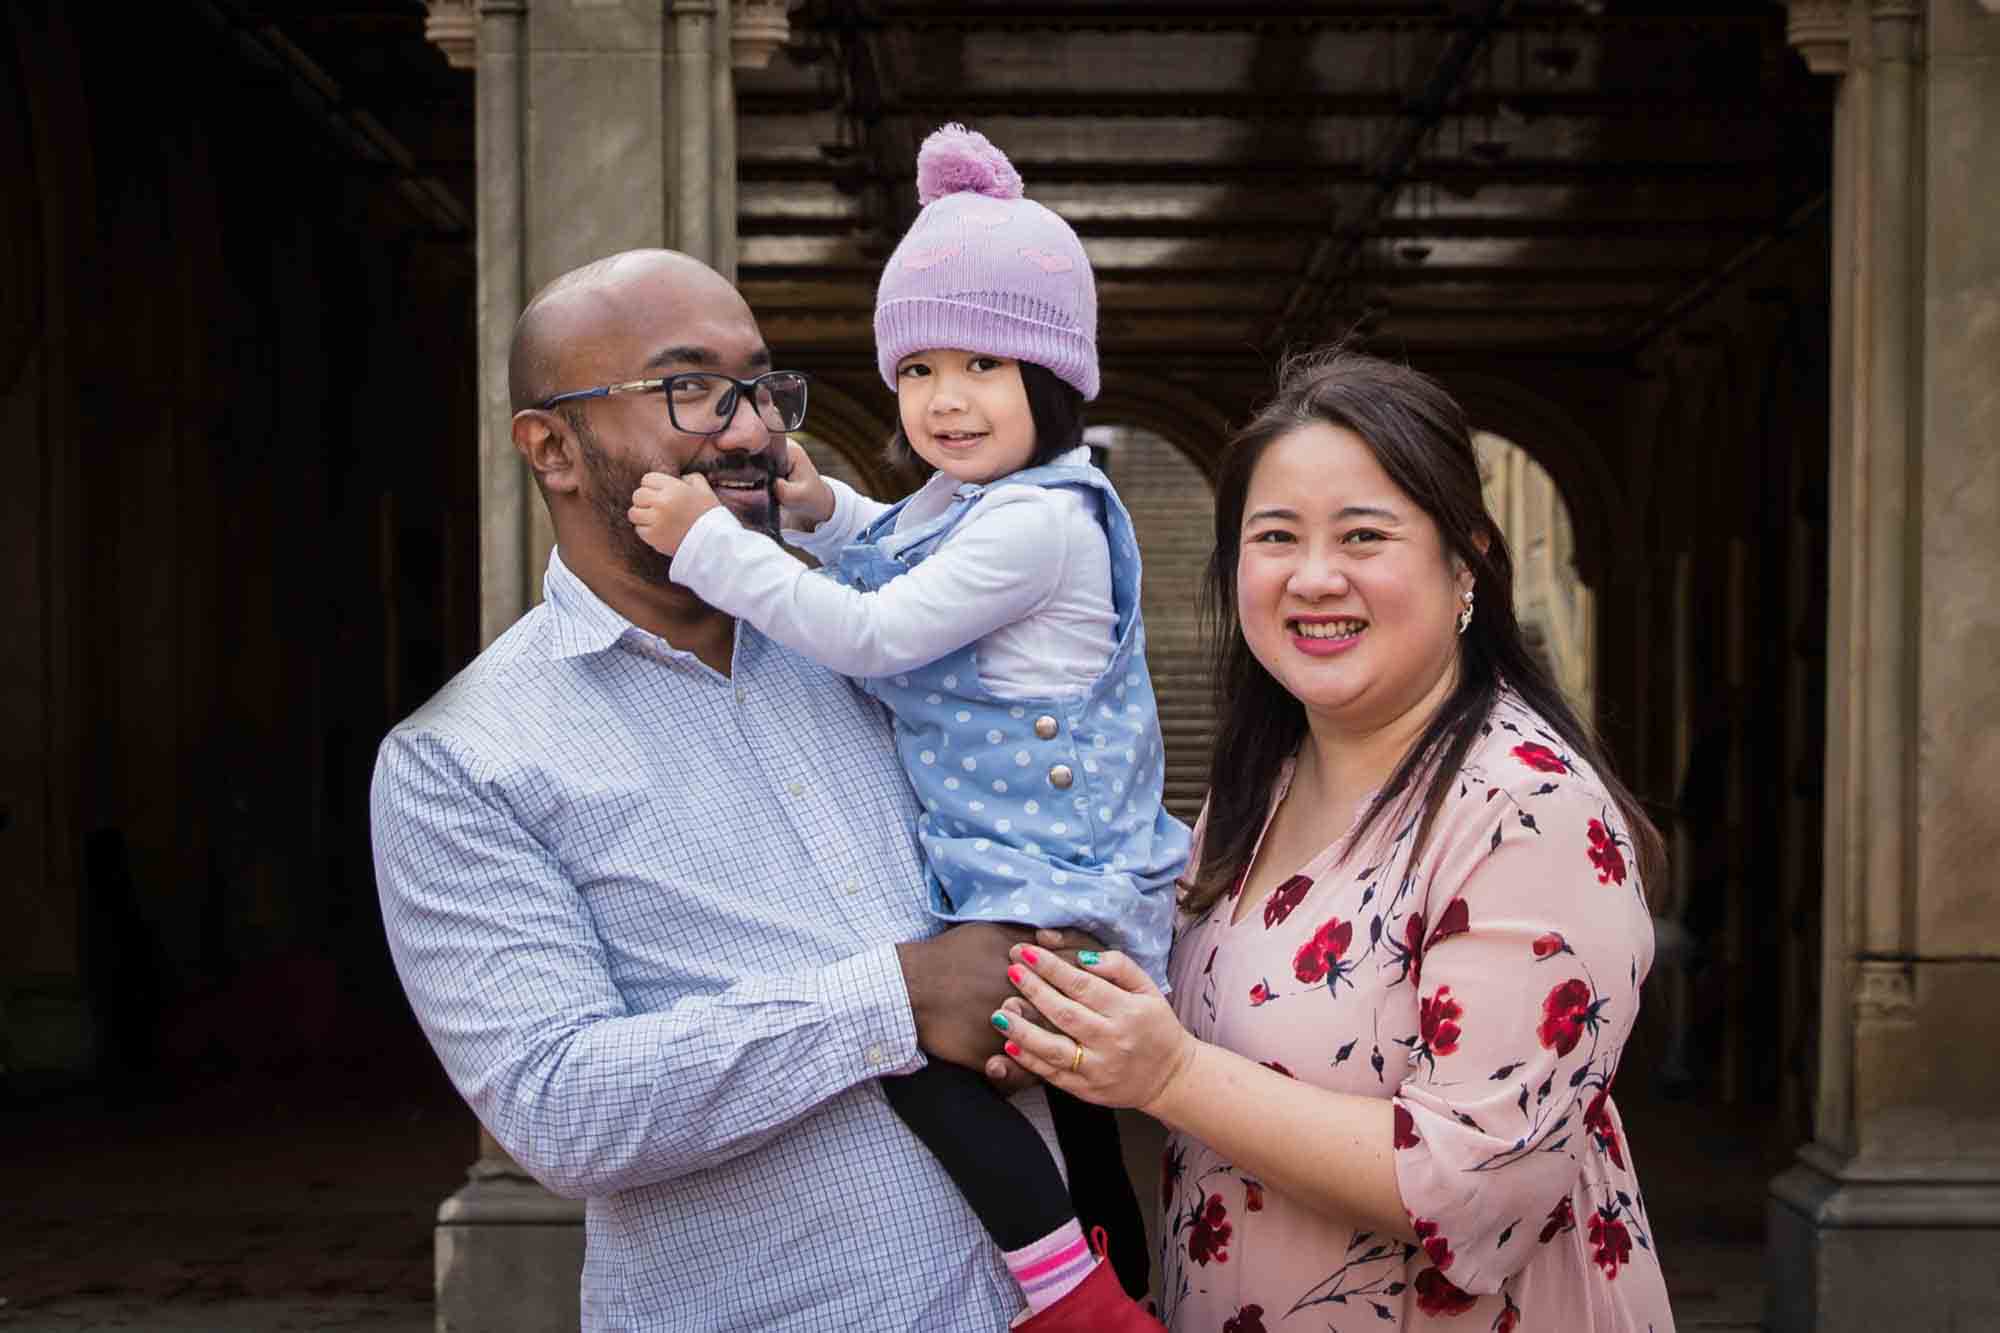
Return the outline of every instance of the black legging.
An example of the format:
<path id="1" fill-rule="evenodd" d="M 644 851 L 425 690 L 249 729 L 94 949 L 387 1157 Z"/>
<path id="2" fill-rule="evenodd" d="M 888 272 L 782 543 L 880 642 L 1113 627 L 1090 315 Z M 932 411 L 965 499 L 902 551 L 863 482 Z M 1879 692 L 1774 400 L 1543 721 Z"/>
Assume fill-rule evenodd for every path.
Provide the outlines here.
<path id="1" fill-rule="evenodd" d="M 1101 1224 L 1110 1239 L 1109 1259 L 1125 1290 L 1136 1299 L 1145 1298 L 1149 1267 L 1142 1217 L 1123 1162 L 1115 1114 L 1049 1087 L 1047 1091 L 1055 1131 L 1070 1171 L 1068 1190 L 1037 1131 L 978 1072 L 936 1060 L 915 1074 L 880 1080 L 890 1105 L 946 1169 L 997 1245 L 1006 1250 L 1022 1248 L 1076 1217 L 1086 1231 Z"/>

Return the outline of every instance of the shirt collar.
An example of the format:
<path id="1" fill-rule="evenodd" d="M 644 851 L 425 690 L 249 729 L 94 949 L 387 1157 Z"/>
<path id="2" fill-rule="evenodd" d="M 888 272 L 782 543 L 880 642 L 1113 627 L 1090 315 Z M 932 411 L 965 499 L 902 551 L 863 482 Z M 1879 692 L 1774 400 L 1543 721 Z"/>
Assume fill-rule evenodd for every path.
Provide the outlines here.
<path id="1" fill-rule="evenodd" d="M 640 628 L 605 603 L 561 559 L 559 550 L 552 549 L 544 581 L 544 601 L 552 622 L 551 656 L 558 660 L 592 655 L 628 642 L 645 645 L 651 655 L 666 659 L 686 658 L 693 659 L 693 655 Z"/>

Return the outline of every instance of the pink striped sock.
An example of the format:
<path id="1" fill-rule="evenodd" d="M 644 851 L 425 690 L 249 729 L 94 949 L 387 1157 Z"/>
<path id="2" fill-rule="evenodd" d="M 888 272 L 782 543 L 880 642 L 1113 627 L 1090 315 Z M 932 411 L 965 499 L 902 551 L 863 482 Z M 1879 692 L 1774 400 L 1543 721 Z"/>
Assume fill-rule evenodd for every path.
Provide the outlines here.
<path id="1" fill-rule="evenodd" d="M 1056 1230 L 1020 1249 L 1003 1251 L 1003 1257 L 1013 1277 L 1020 1286 L 1031 1314 L 1037 1314 L 1054 1303 L 1083 1281 L 1097 1261 L 1087 1244 L 1077 1220 L 1073 1219 Z"/>

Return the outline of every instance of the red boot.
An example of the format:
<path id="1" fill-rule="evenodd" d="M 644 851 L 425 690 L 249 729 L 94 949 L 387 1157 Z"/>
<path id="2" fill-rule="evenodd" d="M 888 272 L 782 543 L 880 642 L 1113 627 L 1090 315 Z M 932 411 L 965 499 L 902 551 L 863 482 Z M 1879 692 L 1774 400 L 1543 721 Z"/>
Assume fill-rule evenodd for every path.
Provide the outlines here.
<path id="1" fill-rule="evenodd" d="M 1009 1326 L 1016 1333 L 1167 1333 L 1162 1323 L 1127 1295 L 1105 1256 L 1104 1230 L 1100 1227 L 1092 1229 L 1092 1248 L 1099 1260 L 1082 1282 L 1043 1310 Z"/>

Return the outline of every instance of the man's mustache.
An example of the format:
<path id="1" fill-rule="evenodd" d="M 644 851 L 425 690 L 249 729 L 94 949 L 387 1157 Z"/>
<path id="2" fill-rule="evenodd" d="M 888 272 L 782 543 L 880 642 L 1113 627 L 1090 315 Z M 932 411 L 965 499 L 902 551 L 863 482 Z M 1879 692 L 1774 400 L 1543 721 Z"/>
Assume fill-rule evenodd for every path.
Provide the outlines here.
<path id="1" fill-rule="evenodd" d="M 683 470 L 681 476 L 700 475 L 711 485 L 754 486 L 764 490 L 767 502 L 758 529 L 775 539 L 780 535 L 780 509 L 775 490 L 775 481 L 781 474 L 779 460 L 787 455 L 781 445 L 779 449 L 734 455 L 696 462 Z"/>
<path id="2" fill-rule="evenodd" d="M 780 475 L 780 453 L 767 450 L 756 453 L 746 453 L 696 462 L 683 469 L 681 476 L 701 475 L 712 484 L 719 482 L 740 484 L 747 483 L 767 486 Z"/>

